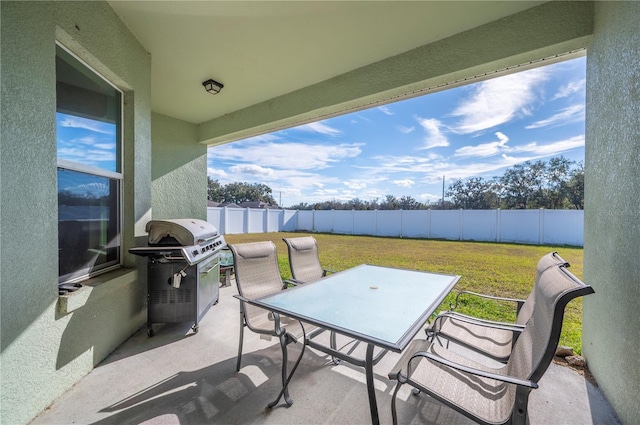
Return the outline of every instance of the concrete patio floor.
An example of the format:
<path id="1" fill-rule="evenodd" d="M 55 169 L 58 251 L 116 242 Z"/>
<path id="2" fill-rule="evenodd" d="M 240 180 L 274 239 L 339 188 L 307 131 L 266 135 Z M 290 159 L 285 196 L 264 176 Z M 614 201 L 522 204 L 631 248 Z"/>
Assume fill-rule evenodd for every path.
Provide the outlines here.
<path id="1" fill-rule="evenodd" d="M 346 364 L 334 365 L 326 355 L 308 348 L 289 386 L 294 405 L 287 408 L 283 403 L 270 410 L 265 406 L 276 397 L 280 389 L 280 369 L 281 353 L 276 339 L 268 341 L 251 332 L 245 332 L 242 368 L 239 373 L 235 371 L 239 326 L 239 309 L 235 285 L 220 288 L 220 301 L 203 317 L 198 334 L 191 333 L 189 323 L 154 325 L 155 336 L 149 339 L 144 326 L 37 418 L 32 424 L 230 424 L 368 424 L 370 419 L 364 369 Z M 613 411 L 599 390 L 572 369 L 552 364 L 540 383 L 540 388 L 533 391 L 529 401 L 530 423 L 536 424 L 619 424 Z M 406 385 L 400 392 L 398 408 L 400 423 L 463 424 L 471 421 L 423 395 L 413 396 Z M 386 377 L 396 362 L 399 354 L 389 353 L 375 367 L 377 398 L 381 424 L 391 424 L 391 397 L 395 384 Z M 300 351 L 300 343 L 289 346 L 289 365 L 293 364 Z"/>

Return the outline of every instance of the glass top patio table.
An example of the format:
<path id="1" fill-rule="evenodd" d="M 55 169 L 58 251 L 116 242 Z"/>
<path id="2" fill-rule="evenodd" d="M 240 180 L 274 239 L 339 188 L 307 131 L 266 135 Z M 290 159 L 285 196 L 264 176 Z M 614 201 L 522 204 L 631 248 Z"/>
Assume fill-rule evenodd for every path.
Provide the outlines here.
<path id="1" fill-rule="evenodd" d="M 317 281 L 300 285 L 272 295 L 257 299 L 251 303 L 354 338 L 383 348 L 398 352 L 403 350 L 458 281 L 460 276 L 433 273 L 370 265 L 365 264 L 327 276 Z"/>

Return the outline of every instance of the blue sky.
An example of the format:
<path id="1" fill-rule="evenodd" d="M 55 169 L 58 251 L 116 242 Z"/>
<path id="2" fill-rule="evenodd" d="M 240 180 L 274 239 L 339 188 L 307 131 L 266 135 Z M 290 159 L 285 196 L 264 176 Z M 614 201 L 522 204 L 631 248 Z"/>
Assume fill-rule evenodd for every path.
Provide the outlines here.
<path id="1" fill-rule="evenodd" d="M 57 126 L 57 153 L 59 158 L 115 172 L 117 168 L 116 124 L 114 124 L 58 112 L 56 116 Z"/>
<path id="2" fill-rule="evenodd" d="M 443 175 L 446 187 L 458 178 L 482 177 L 487 179 L 503 174 L 508 167 L 527 161 L 546 160 L 559 155 L 574 161 L 584 161 L 584 130 L 586 58 L 583 57 L 434 93 L 227 144 L 208 148 L 208 175 L 222 184 L 233 182 L 263 183 L 272 188 L 274 199 L 285 206 L 336 199 L 343 201 L 358 198 L 362 200 L 383 199 L 389 194 L 398 197 L 408 195 L 421 202 L 435 202 L 441 198 Z"/>

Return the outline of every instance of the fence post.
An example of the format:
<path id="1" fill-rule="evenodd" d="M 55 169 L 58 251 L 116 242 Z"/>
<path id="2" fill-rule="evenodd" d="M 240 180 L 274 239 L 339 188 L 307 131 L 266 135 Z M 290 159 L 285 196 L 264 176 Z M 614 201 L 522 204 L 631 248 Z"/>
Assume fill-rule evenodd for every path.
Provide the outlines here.
<path id="1" fill-rule="evenodd" d="M 355 233 L 355 209 L 352 209 L 352 213 L 351 228 L 351 235 L 354 235 Z"/>
<path id="2" fill-rule="evenodd" d="M 542 245 L 543 244 L 544 234 L 544 208 L 540 208 L 539 211 L 539 230 L 538 245 Z"/>
<path id="3" fill-rule="evenodd" d="M 226 234 L 228 233 L 227 224 L 227 220 L 226 215 L 227 211 L 227 207 L 226 206 L 222 208 L 220 219 L 221 221 L 220 231 L 224 234 Z"/>
<path id="4" fill-rule="evenodd" d="M 335 228 L 335 210 L 333 209 L 331 209 L 331 233 L 336 233 L 334 232 Z"/>
<path id="5" fill-rule="evenodd" d="M 378 211 L 377 209 L 373 211 L 375 211 L 374 218 L 374 236 L 378 236 Z"/>
<path id="6" fill-rule="evenodd" d="M 496 211 L 496 242 L 500 242 L 501 238 L 501 210 L 499 207 Z"/>

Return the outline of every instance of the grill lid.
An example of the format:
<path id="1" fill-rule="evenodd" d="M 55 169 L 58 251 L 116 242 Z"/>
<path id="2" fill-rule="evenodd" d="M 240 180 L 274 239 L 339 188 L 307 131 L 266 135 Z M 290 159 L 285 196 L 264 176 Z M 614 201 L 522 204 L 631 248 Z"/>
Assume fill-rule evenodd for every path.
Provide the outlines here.
<path id="1" fill-rule="evenodd" d="M 180 245 L 185 246 L 198 245 L 216 238 L 219 234 L 217 228 L 210 223 L 197 219 L 169 219 L 167 220 L 152 220 L 147 223 L 145 229 L 148 233 L 148 241 L 149 245 L 176 245 L 176 241 Z"/>

